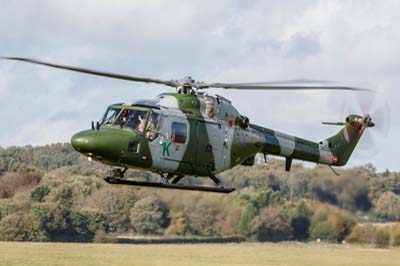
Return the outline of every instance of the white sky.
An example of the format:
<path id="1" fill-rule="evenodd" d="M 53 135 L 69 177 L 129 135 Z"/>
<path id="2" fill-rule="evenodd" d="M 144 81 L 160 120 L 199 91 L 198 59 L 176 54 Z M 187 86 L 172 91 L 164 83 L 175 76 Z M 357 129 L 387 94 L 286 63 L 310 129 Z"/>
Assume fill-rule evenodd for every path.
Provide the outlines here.
<path id="1" fill-rule="evenodd" d="M 371 112 L 376 123 L 389 132 L 375 128 L 368 131 L 350 162 L 350 166 L 372 162 L 380 169 L 399 170 L 398 139 L 400 132 L 400 119 L 394 115 L 400 112 L 400 93 L 397 86 L 400 82 L 400 1 L 313 1 L 309 0 L 289 1 L 173 1 L 12 1 L 0 0 L 0 56 L 22 56 L 119 73 L 166 79 L 179 78 L 188 75 L 201 81 L 214 82 L 245 82 L 303 78 L 333 80 L 350 85 L 367 84 L 378 91 L 378 107 L 388 102 L 387 111 L 374 114 L 368 96 L 345 92 L 305 92 L 213 91 L 231 99 L 237 108 L 254 123 L 308 139 L 318 141 L 336 133 L 340 128 L 321 126 L 320 121 L 343 121 L 348 112 L 360 112 L 356 98 L 364 98 L 362 112 Z M 135 98 L 152 98 L 164 91 L 174 91 L 167 87 L 126 82 L 79 74 L 20 63 L 0 61 L 0 146 L 33 144 L 38 145 L 56 142 L 67 142 L 75 132 L 88 128 L 91 120 L 97 120 L 107 105 Z"/>

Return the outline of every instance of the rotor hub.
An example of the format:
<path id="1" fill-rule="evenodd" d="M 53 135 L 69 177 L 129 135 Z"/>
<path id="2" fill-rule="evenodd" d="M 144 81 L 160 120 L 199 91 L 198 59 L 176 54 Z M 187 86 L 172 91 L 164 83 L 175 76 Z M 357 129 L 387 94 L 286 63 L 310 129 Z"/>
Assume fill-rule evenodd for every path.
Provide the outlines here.
<path id="1" fill-rule="evenodd" d="M 191 76 L 187 76 L 183 78 L 176 82 L 177 92 L 179 94 L 196 94 L 195 85 L 195 80 L 190 77 Z"/>
<path id="2" fill-rule="evenodd" d="M 363 123 L 365 127 L 374 127 L 375 125 L 372 121 L 372 119 L 370 115 L 369 114 L 365 114 L 363 120 L 364 120 Z"/>

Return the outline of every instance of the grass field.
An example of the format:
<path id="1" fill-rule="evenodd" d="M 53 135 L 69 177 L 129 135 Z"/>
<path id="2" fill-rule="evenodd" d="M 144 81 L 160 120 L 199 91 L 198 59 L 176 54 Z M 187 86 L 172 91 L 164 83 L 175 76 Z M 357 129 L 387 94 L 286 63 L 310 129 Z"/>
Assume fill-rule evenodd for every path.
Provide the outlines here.
<path id="1" fill-rule="evenodd" d="M 31 266 L 42 265 L 66 265 L 70 266 L 105 265 L 171 266 L 206 265 L 290 265 L 307 266 L 316 265 L 320 266 L 337 265 L 344 266 L 349 265 L 377 266 L 400 265 L 400 249 L 375 249 L 357 246 L 317 244 L 298 244 L 294 243 L 272 244 L 207 244 L 185 245 L 174 244 L 162 245 L 138 245 L 116 244 L 34 243 L 12 243 L 0 242 L 0 265 L 27 265 Z"/>

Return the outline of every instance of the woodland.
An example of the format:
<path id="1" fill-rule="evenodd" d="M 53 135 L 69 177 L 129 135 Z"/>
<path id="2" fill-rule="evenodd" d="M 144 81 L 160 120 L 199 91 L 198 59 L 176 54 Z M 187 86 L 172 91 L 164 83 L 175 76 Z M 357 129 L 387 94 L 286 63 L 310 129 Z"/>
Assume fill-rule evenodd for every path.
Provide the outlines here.
<path id="1" fill-rule="evenodd" d="M 240 237 L 250 242 L 309 241 L 321 241 L 337 243 L 359 243 L 384 247 L 400 245 L 400 173 L 387 170 L 379 173 L 371 163 L 357 167 L 337 170 L 341 176 L 336 176 L 327 166 L 305 167 L 298 163 L 293 165 L 290 173 L 284 171 L 284 162 L 270 157 L 267 162 L 259 161 L 253 166 L 240 166 L 218 175 L 225 185 L 236 188 L 235 192 L 227 194 L 129 187 L 108 184 L 101 179 L 106 176 L 109 168 L 94 162 L 90 162 L 73 150 L 69 144 L 57 144 L 35 147 L 31 146 L 0 148 L 0 241 L 73 242 L 106 242 L 118 235 L 170 237 Z M 160 178 L 155 174 L 129 169 L 126 177 L 146 180 Z M 191 177 L 183 181 L 189 184 L 213 184 L 208 179 Z"/>

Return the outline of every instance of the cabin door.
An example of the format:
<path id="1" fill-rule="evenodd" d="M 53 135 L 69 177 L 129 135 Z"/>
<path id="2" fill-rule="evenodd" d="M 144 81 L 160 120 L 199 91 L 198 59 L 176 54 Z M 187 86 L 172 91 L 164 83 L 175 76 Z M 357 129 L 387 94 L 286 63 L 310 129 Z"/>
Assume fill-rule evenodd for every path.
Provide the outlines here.
<path id="1" fill-rule="evenodd" d="M 223 166 L 222 133 L 221 126 L 217 123 L 212 123 L 205 121 L 195 121 L 197 134 L 196 141 L 195 166 L 195 171 L 200 175 L 210 175 L 217 170 Z"/>

